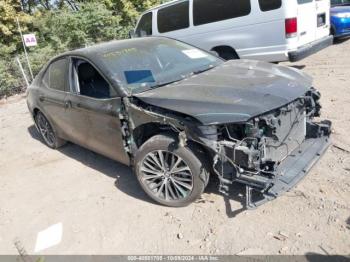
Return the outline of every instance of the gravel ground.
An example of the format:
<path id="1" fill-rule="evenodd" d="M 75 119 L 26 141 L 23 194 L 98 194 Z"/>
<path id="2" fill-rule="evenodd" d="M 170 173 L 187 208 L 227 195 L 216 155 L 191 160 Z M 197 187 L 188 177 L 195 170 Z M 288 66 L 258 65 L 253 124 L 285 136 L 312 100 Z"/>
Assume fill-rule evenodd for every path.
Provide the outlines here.
<path id="1" fill-rule="evenodd" d="M 233 186 L 229 198 L 218 194 L 215 179 L 211 181 L 203 199 L 185 208 L 176 209 L 160 206 L 151 202 L 141 189 L 131 171 L 126 167 L 75 145 L 69 144 L 58 151 L 50 150 L 40 141 L 22 96 L 16 96 L 0 101 L 0 254 L 17 254 L 15 240 L 28 254 L 35 254 L 38 233 L 55 224 L 62 225 L 62 237 L 58 244 L 38 252 L 42 254 L 307 254 L 311 253 L 326 254 L 349 254 L 350 248 L 350 51 L 350 40 L 341 42 L 321 52 L 293 65 L 312 75 L 315 80 L 315 85 L 322 93 L 323 117 L 332 120 L 334 124 L 333 145 L 306 178 L 294 189 L 283 196 L 252 211 L 243 210 L 244 187 Z"/>

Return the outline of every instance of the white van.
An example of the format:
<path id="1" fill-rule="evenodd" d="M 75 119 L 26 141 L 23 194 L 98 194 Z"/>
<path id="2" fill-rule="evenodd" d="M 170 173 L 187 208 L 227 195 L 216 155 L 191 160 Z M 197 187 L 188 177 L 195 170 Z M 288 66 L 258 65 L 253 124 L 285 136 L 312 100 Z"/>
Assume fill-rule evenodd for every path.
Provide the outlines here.
<path id="1" fill-rule="evenodd" d="M 333 39 L 330 35 L 330 0 L 175 0 L 154 8 L 142 14 L 133 33 L 134 36 L 162 35 L 180 40 L 209 51 L 213 51 L 225 59 L 236 59 L 241 58 L 262 60 L 272 62 L 289 61 L 298 61 L 332 44 Z"/>

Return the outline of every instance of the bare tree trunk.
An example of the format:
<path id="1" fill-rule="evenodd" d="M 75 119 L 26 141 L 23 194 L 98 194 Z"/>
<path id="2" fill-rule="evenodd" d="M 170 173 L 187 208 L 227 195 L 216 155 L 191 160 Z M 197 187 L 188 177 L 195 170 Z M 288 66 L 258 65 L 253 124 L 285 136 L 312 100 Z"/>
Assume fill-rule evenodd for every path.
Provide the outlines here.
<path id="1" fill-rule="evenodd" d="M 45 0 L 47 1 L 43 1 L 41 0 L 40 3 L 46 10 L 50 10 L 51 9 L 50 6 L 49 1 Z"/>
<path id="2" fill-rule="evenodd" d="M 72 9 L 72 10 L 77 11 L 79 11 L 79 9 L 74 0 L 66 0 L 66 1 Z"/>

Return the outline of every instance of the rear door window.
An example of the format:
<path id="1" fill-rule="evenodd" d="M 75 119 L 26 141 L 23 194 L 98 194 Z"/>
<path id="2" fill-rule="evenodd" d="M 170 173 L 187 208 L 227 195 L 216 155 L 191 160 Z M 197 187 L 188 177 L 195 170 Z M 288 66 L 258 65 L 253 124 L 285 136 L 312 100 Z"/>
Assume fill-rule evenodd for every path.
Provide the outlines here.
<path id="1" fill-rule="evenodd" d="M 69 90 L 68 85 L 68 81 L 69 63 L 68 59 L 65 58 L 54 61 L 53 64 L 52 62 L 46 71 L 44 76 L 43 78 L 43 82 L 47 87 L 60 91 L 67 91 Z"/>
<path id="2" fill-rule="evenodd" d="M 135 33 L 138 37 L 146 36 L 151 35 L 152 35 L 152 19 L 153 15 L 152 12 L 151 12 L 144 14 L 140 20 L 136 30 Z"/>
<path id="3" fill-rule="evenodd" d="M 201 25 L 214 22 L 245 16 L 251 13 L 251 5 L 250 0 L 193 0 L 193 13 L 194 25 Z"/>
<path id="4" fill-rule="evenodd" d="M 259 4 L 261 11 L 265 11 L 263 12 L 275 10 L 281 8 L 282 4 L 282 0 L 259 0 Z"/>
<path id="5" fill-rule="evenodd" d="M 158 10 L 158 19 L 157 17 L 158 31 L 161 33 L 165 33 L 177 30 L 184 29 L 189 27 L 189 1 L 185 1 L 178 4 L 175 4 L 165 8 Z"/>

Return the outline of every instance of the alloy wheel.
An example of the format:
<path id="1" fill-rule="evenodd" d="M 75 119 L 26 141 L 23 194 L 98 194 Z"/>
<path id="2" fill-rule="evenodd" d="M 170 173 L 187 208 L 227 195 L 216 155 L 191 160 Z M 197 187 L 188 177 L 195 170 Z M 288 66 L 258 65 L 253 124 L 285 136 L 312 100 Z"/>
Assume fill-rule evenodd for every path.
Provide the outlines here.
<path id="1" fill-rule="evenodd" d="M 37 116 L 37 125 L 40 132 L 43 138 L 48 145 L 52 147 L 56 144 L 55 143 L 56 140 L 54 132 L 50 124 L 46 118 L 40 113 Z"/>
<path id="2" fill-rule="evenodd" d="M 190 195 L 193 189 L 193 176 L 189 167 L 182 158 L 175 154 L 168 151 L 158 150 L 149 153 L 146 155 L 141 164 L 141 181 L 155 197 L 160 198 L 166 201 L 173 201 L 185 199 Z"/>

